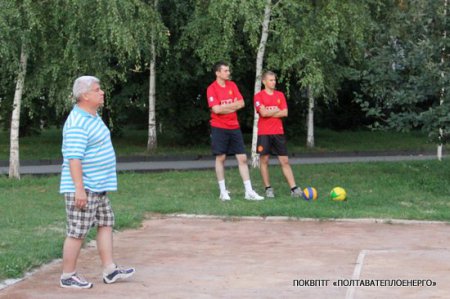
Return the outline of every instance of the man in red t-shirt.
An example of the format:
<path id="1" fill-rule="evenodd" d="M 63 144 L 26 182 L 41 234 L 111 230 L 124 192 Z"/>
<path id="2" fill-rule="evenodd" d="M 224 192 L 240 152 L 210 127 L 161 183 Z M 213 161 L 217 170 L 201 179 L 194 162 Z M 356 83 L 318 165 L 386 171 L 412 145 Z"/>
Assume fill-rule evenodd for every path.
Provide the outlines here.
<path id="1" fill-rule="evenodd" d="M 224 62 L 217 62 L 214 67 L 216 79 L 207 89 L 207 99 L 209 107 L 211 110 L 211 137 L 212 151 L 216 158 L 215 163 L 215 169 L 220 191 L 219 198 L 223 201 L 231 200 L 225 184 L 224 165 L 227 155 L 235 155 L 238 162 L 239 171 L 244 183 L 245 191 L 245 199 L 250 200 L 260 200 L 264 199 L 253 190 L 250 179 L 249 172 L 243 139 L 238 120 L 236 111 L 244 107 L 244 100 L 235 83 L 230 80 L 230 70 L 228 64 Z"/>
<path id="2" fill-rule="evenodd" d="M 270 184 L 269 175 L 269 155 L 274 155 L 278 157 L 282 170 L 291 190 L 291 197 L 301 197 L 303 193 L 301 189 L 297 187 L 294 178 L 293 173 L 288 160 L 288 154 L 284 132 L 283 124 L 281 118 L 287 117 L 288 111 L 286 100 L 283 93 L 275 90 L 276 82 L 276 74 L 270 71 L 263 73 L 262 79 L 265 89 L 261 91 L 254 96 L 254 103 L 256 111 L 259 113 L 257 151 L 260 155 L 260 169 L 262 178 L 265 185 L 265 196 L 269 198 L 274 198 L 274 191 Z"/>

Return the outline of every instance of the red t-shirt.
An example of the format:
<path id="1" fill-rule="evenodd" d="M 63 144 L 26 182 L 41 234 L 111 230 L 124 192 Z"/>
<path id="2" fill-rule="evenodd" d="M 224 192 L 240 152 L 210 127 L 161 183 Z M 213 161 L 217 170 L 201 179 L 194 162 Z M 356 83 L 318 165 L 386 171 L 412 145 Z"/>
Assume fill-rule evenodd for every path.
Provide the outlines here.
<path id="1" fill-rule="evenodd" d="M 264 105 L 267 110 L 271 110 L 277 108 L 281 110 L 287 109 L 287 105 L 285 97 L 283 93 L 275 90 L 272 95 L 269 95 L 264 89 L 254 96 L 254 102 L 255 108 L 258 113 L 261 105 Z M 258 123 L 258 135 L 267 135 L 284 134 L 283 124 L 281 118 L 271 117 L 263 117 L 260 115 Z"/>
<path id="2" fill-rule="evenodd" d="M 243 98 L 237 87 L 235 83 L 231 81 L 225 81 L 225 87 L 220 86 L 215 80 L 207 89 L 207 99 L 209 108 L 218 105 L 229 104 L 239 100 L 243 100 Z M 217 114 L 211 111 L 211 118 L 210 122 L 211 126 L 220 128 L 229 129 L 237 129 L 240 127 L 239 124 L 237 114 L 236 112 L 225 114 Z"/>

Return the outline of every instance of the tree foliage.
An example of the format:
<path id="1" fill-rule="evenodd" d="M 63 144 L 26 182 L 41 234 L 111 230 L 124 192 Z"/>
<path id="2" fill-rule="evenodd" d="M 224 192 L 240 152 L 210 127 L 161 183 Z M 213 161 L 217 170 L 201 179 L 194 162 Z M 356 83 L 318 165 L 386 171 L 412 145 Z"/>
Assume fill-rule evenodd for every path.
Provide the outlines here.
<path id="1" fill-rule="evenodd" d="M 156 12 L 151 0 L 98 0 L 64 0 L 58 1 L 6 0 L 0 2 L 0 122 L 4 128 L 8 128 L 22 44 L 27 46 L 29 57 L 22 108 L 21 129 L 61 124 L 72 103 L 70 95 L 73 80 L 80 75 L 93 74 L 99 77 L 107 91 L 106 104 L 103 115 L 115 134 L 131 123 L 144 129 L 147 123 L 148 75 L 151 33 L 156 32 L 156 48 L 158 56 L 156 90 L 157 95 L 156 110 L 157 127 L 163 140 L 179 144 L 207 142 L 209 113 L 204 96 L 207 86 L 215 79 L 210 66 L 219 59 L 231 62 L 234 77 L 248 105 L 238 114 L 244 132 L 250 132 L 253 121 L 252 104 L 256 56 L 266 0 L 170 0 L 160 1 Z M 428 1 L 424 0 L 274 0 L 265 57 L 265 69 L 271 69 L 281 75 L 279 88 L 288 94 L 290 116 L 287 120 L 287 133 L 294 135 L 303 130 L 308 87 L 317 101 L 315 120 L 323 126 L 331 126 L 332 118 L 349 128 L 372 122 L 372 128 L 407 130 L 418 128 L 425 130 L 438 141 L 446 141 L 450 123 L 449 75 L 449 38 L 443 37 L 449 26 L 445 4 L 447 0 Z M 361 108 L 367 115 L 354 120 Z"/>
<path id="2" fill-rule="evenodd" d="M 311 85 L 313 94 L 327 96 L 332 99 L 343 80 L 348 74 L 348 68 L 355 68 L 355 62 L 361 58 L 362 47 L 364 43 L 364 32 L 367 25 L 365 9 L 366 5 L 362 2 L 336 0 L 324 1 L 303 1 L 287 0 L 281 2 L 274 10 L 274 18 L 272 22 L 273 40 L 268 50 L 268 68 L 279 70 L 285 80 L 296 78 L 292 83 L 304 89 Z"/>
<path id="3" fill-rule="evenodd" d="M 36 102 L 41 102 L 42 108 L 54 110 L 57 115 L 62 115 L 72 106 L 71 87 L 74 79 L 81 75 L 92 74 L 100 78 L 107 93 L 111 93 L 115 85 L 125 81 L 130 68 L 143 68 L 149 56 L 148 49 L 150 42 L 149 26 L 162 27 L 151 5 L 139 0 L 128 1 L 112 0 L 95 2 L 84 0 L 66 0 L 64 1 L 15 1 L 7 2 L 8 9 L 2 11 L 1 23 L 9 28 L 4 33 L 3 39 L 6 43 L 1 47 L 2 75 L 16 72 L 21 42 L 28 46 L 30 58 L 24 97 L 24 108 L 30 110 L 29 119 L 34 117 L 42 121 L 42 110 L 34 108 Z M 158 40 L 164 40 L 167 34 L 162 30 L 157 30 Z M 11 94 L 5 87 L 2 91 L 2 99 Z M 110 114 L 113 108 L 107 105 Z"/>
<path id="4" fill-rule="evenodd" d="M 386 2 L 381 13 L 375 16 L 370 46 L 367 50 L 365 64 L 362 70 L 360 79 L 362 88 L 359 99 L 361 105 L 370 117 L 374 119 L 373 126 L 377 128 L 391 128 L 399 130 L 408 130 L 416 128 L 420 128 L 428 132 L 433 139 L 439 142 L 445 142 L 448 137 L 450 126 L 450 96 L 448 92 L 450 64 L 449 52 L 450 46 L 449 39 L 444 37 L 449 31 L 448 13 L 446 12 L 445 1 L 410 0 L 393 3 Z M 439 128 L 444 129 L 444 133 L 439 137 Z"/>

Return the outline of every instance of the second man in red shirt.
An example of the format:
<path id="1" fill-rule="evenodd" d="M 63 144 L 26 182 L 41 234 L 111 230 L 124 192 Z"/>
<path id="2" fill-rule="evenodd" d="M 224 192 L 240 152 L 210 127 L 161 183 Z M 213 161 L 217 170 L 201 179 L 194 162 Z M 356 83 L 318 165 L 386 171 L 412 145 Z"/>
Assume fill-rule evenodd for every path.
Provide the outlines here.
<path id="1" fill-rule="evenodd" d="M 281 119 L 288 116 L 288 110 L 286 100 L 283 93 L 275 90 L 276 84 L 276 74 L 270 71 L 263 73 L 262 79 L 265 89 L 261 91 L 254 96 L 254 103 L 256 111 L 259 113 L 257 151 L 260 155 L 260 168 L 261 174 L 265 188 L 265 196 L 268 198 L 274 198 L 274 190 L 270 184 L 269 173 L 269 155 L 273 155 L 277 156 L 284 175 L 290 188 L 291 197 L 302 197 L 302 190 L 296 185 L 293 173 L 288 160 L 288 154 L 284 132 L 283 124 Z"/>

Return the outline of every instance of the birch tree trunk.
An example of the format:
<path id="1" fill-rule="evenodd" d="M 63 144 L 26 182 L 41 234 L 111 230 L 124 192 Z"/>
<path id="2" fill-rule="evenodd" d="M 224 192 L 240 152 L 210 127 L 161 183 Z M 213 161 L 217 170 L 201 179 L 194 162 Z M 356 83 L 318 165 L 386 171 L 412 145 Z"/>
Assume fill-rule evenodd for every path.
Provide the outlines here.
<path id="1" fill-rule="evenodd" d="M 308 93 L 308 106 L 307 127 L 307 139 L 306 144 L 308 148 L 313 148 L 314 146 L 314 110 L 315 102 L 311 86 L 308 86 L 307 95 Z"/>
<path id="2" fill-rule="evenodd" d="M 24 45 L 22 45 L 20 57 L 20 62 L 15 91 L 14 95 L 12 116 L 11 120 L 10 135 L 10 149 L 9 172 L 9 178 L 15 178 L 20 179 L 20 171 L 19 148 L 19 137 L 20 115 L 22 96 L 24 87 L 26 71 L 27 71 L 27 62 L 28 56 Z"/>
<path id="3" fill-rule="evenodd" d="M 443 46 L 441 52 L 441 61 L 440 61 L 442 68 L 445 62 L 445 50 L 446 52 L 445 44 L 445 40 L 447 36 L 447 32 L 445 28 L 443 34 Z M 440 143 L 437 148 L 437 157 L 439 161 L 442 161 L 442 153 L 443 145 L 444 144 Z M 444 101 L 445 88 L 443 87 L 441 88 L 440 99 L 440 105 L 443 105 Z M 444 15 L 446 19 L 447 15 L 448 0 L 444 0 Z M 442 128 L 439 129 L 439 133 L 440 139 L 444 133 Z M 440 75 L 443 79 L 445 76 L 444 71 L 442 70 Z"/>
<path id="4" fill-rule="evenodd" d="M 156 54 L 155 47 L 155 35 L 154 30 L 152 33 L 150 49 L 151 53 L 151 59 L 149 69 L 149 115 L 148 130 L 148 134 L 147 151 L 153 150 L 157 148 L 157 139 L 156 120 L 155 101 L 156 103 L 155 92 L 155 80 L 156 76 L 155 69 Z M 155 12 L 158 4 L 158 0 L 154 0 L 154 4 Z"/>
<path id="5" fill-rule="evenodd" d="M 261 89 L 261 79 L 263 63 L 265 50 L 268 37 L 269 29 L 269 25 L 271 16 L 272 6 L 272 0 L 266 0 L 264 15 L 264 19 L 262 25 L 262 30 L 261 37 L 257 53 L 256 66 L 256 74 L 255 79 L 254 94 L 258 93 Z M 252 167 L 259 167 L 259 154 L 257 154 L 256 150 L 258 131 L 258 125 L 259 115 L 256 111 L 254 108 L 254 119 L 253 126 L 252 145 L 251 151 L 252 159 Z"/>

